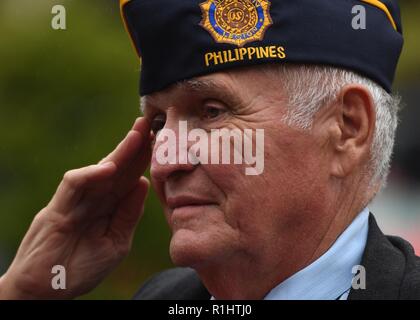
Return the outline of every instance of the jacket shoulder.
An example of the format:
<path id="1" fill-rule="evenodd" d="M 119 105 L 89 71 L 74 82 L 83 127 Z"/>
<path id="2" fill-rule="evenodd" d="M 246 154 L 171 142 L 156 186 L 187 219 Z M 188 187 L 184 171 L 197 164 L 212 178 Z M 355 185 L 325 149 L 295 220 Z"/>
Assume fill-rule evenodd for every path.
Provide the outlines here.
<path id="1" fill-rule="evenodd" d="M 369 231 L 366 245 L 361 264 L 366 270 L 366 289 L 351 289 L 349 296 L 349 300 L 360 300 L 373 299 L 377 300 L 400 299 L 420 299 L 420 258 L 416 256 L 413 247 L 406 241 L 399 237 L 384 235 L 379 228 L 373 215 L 369 216 Z"/>
<path id="2" fill-rule="evenodd" d="M 192 268 L 174 268 L 166 270 L 155 275 L 145 282 L 143 285 L 134 296 L 133 299 L 138 300 L 209 300 L 211 296 L 210 295 L 202 283 L 197 274 Z"/>
<path id="3" fill-rule="evenodd" d="M 399 293 L 400 299 L 411 299 L 420 300 L 420 257 L 416 256 L 413 248 L 410 243 L 403 239 L 399 237 L 391 236 L 387 236 L 388 240 L 397 248 L 403 253 L 405 260 L 404 276 L 403 277 Z"/>

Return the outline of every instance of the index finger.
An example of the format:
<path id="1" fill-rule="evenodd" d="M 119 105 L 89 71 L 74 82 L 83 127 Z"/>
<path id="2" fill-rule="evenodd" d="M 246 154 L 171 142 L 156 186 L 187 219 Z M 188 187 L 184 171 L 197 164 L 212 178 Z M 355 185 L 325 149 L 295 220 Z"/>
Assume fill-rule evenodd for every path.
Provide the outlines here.
<path id="1" fill-rule="evenodd" d="M 98 163 L 101 164 L 108 162 L 113 162 L 117 166 L 118 170 L 128 167 L 135 158 L 142 150 L 144 147 L 147 151 L 147 143 L 150 143 L 150 124 L 145 118 L 141 118 L 137 118 L 132 128 L 122 142 L 106 157 Z"/>

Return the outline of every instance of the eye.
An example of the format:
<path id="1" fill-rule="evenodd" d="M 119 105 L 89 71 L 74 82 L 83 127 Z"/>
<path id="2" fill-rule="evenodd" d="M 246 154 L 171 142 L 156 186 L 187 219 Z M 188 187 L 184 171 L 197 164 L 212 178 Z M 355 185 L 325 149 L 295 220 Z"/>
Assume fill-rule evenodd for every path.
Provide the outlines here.
<path id="1" fill-rule="evenodd" d="M 151 123 L 151 130 L 156 136 L 160 130 L 162 130 L 165 125 L 166 121 L 166 115 L 164 114 L 157 114 L 153 119 Z"/>
<path id="2" fill-rule="evenodd" d="M 203 107 L 203 111 L 202 118 L 205 120 L 209 120 L 214 119 L 226 112 L 226 109 L 225 108 L 221 106 L 211 105 L 206 105 Z"/>

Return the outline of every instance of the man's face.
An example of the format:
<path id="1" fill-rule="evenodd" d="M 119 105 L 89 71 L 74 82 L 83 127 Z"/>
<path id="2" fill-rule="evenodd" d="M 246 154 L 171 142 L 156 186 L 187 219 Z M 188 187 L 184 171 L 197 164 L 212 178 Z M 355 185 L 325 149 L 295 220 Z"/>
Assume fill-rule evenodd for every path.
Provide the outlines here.
<path id="1" fill-rule="evenodd" d="M 166 218 L 172 232 L 170 254 L 175 264 L 199 268 L 205 265 L 225 263 L 239 257 L 253 261 L 264 258 L 269 252 L 284 252 L 284 256 L 274 258 L 279 261 L 290 258 L 295 254 L 299 254 L 298 244 L 301 237 L 314 237 L 314 243 L 321 240 L 313 228 L 322 228 L 323 217 L 319 214 L 324 203 L 324 187 L 328 176 L 322 134 L 306 133 L 285 125 L 281 120 L 287 109 L 281 82 L 251 68 L 203 76 L 152 95 L 146 99 L 145 114 L 156 128 L 162 127 L 173 130 L 178 139 L 180 121 L 188 121 L 188 130 L 200 128 L 210 133 L 212 129 L 252 129 L 255 141 L 255 129 L 264 129 L 264 171 L 259 175 L 245 175 L 246 164 L 160 164 L 157 158 L 157 151 L 163 142 L 157 141 L 154 146 L 151 168 L 152 182 L 164 207 Z"/>

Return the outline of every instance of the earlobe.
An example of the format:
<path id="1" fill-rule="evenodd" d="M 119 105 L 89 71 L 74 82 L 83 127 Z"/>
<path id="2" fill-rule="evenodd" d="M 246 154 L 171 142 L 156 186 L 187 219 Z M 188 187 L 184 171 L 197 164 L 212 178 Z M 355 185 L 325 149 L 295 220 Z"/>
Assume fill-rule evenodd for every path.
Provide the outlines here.
<path id="1" fill-rule="evenodd" d="M 368 159 L 374 131 L 375 127 L 375 108 L 373 99 L 368 89 L 360 85 L 346 85 L 341 91 L 337 100 L 338 105 L 337 113 L 339 128 L 339 134 L 334 142 L 335 146 L 335 158 L 333 162 L 333 175 L 342 178 L 350 174 L 355 168 L 359 167 Z"/>

